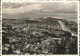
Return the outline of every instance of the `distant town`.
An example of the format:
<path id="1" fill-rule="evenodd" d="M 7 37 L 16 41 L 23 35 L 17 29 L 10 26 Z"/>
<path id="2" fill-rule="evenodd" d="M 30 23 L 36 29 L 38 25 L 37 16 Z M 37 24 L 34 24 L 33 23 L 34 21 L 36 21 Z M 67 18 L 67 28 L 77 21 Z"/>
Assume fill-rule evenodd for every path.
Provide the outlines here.
<path id="1" fill-rule="evenodd" d="M 78 35 L 77 30 L 77 23 L 63 19 L 58 19 L 50 17 L 46 17 L 46 19 L 42 18 L 37 18 L 37 21 L 36 19 L 32 20 L 26 19 L 28 18 L 24 19 L 3 19 L 2 22 L 3 20 L 2 25 L 2 54 L 77 54 L 77 33 Z"/>

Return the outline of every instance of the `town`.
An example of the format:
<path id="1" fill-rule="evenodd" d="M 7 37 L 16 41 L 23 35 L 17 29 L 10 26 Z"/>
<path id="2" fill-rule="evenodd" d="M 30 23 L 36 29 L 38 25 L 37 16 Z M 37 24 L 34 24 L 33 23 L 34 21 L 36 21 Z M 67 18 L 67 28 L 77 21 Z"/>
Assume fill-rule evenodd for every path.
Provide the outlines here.
<path id="1" fill-rule="evenodd" d="M 5 54 L 77 54 L 77 35 L 76 37 L 77 33 L 77 24 L 73 22 L 60 19 L 56 19 L 54 18 L 49 17 L 46 19 L 33 20 L 21 19 L 3 19 L 2 26 L 2 53 Z M 59 21 L 64 22 L 63 27 L 65 24 L 66 28 L 69 28 L 69 30 L 68 29 L 64 30 L 62 28 L 59 22 L 58 21 L 61 20 Z M 75 35 L 72 35 L 72 33 L 73 31 Z M 68 31 L 70 30 L 70 32 Z M 74 27 L 71 27 L 72 26 Z"/>

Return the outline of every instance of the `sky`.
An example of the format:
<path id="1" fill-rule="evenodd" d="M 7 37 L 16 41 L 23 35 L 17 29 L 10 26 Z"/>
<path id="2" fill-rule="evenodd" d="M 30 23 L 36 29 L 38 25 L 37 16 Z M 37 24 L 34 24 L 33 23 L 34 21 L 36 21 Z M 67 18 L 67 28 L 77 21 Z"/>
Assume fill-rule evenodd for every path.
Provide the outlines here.
<path id="1" fill-rule="evenodd" d="M 3 12 L 2 10 L 3 16 L 3 18 L 9 18 L 7 19 L 16 18 L 28 18 L 26 17 L 30 18 L 43 17 L 64 17 L 62 18 L 66 17 L 66 13 L 68 17 L 71 16 L 69 17 L 76 18 L 77 17 L 76 13 L 77 15 L 77 3 L 75 2 L 6 2 L 8 3 L 4 2 L 3 3 L 3 7 L 2 5 Z"/>

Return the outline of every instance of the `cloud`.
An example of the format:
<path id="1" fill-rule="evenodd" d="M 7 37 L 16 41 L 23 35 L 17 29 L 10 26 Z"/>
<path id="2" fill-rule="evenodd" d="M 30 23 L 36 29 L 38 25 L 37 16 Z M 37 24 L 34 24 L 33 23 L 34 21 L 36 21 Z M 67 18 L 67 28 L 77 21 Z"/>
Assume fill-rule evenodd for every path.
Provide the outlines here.
<path id="1" fill-rule="evenodd" d="M 16 3 L 6 2 L 8 3 L 4 2 L 3 5 L 3 13 L 14 13 L 12 14 L 17 13 L 26 13 L 34 11 L 37 11 L 44 13 L 51 13 L 52 11 L 52 13 L 60 11 L 58 12 L 64 12 L 77 11 L 77 3 L 73 2 L 48 2 L 42 3 L 44 2 L 40 3 L 42 2 L 37 3 L 35 2 L 36 3 L 23 2 L 18 3 L 17 1 Z M 38 12 L 34 12 L 36 13 Z"/>
<path id="2" fill-rule="evenodd" d="M 14 3 L 12 7 L 12 5 L 8 5 L 8 7 L 4 7 L 3 5 L 3 13 L 25 13 L 30 12 L 36 10 L 41 10 L 42 8 L 40 4 L 27 4 L 26 6 L 25 2 L 24 5 L 22 5 L 23 3 L 19 4 L 14 6 Z"/>
<path id="3" fill-rule="evenodd" d="M 58 16 L 59 17 L 60 16 L 60 17 L 63 17 L 62 15 L 64 15 L 64 19 L 66 17 L 65 14 L 72 13 L 73 14 L 73 12 L 77 14 L 76 12 L 77 12 L 77 2 L 20 2 L 19 4 L 18 2 L 14 2 L 14 3 L 13 2 L 6 2 L 5 3 L 3 2 L 3 18 L 26 18 L 29 17 L 30 18 L 30 17 L 33 18 L 33 17 L 48 17 L 48 16 L 51 16 L 51 17 L 55 16 L 56 17 Z M 72 17 L 69 15 L 66 16 L 70 18 L 71 17 L 71 18 L 76 18 L 76 15 L 73 15 Z M 65 13 L 65 14 L 62 14 L 62 15 L 60 13 Z M 60 16 L 61 15 L 61 16 Z M 74 16 L 75 16 L 75 17 Z"/>
<path id="4" fill-rule="evenodd" d="M 3 9 L 8 8 L 18 8 L 22 6 L 31 5 L 31 3 L 26 2 L 22 3 L 18 2 L 6 2 L 8 3 L 4 2 L 2 3 L 3 7 L 2 5 Z"/>
<path id="5" fill-rule="evenodd" d="M 47 3 L 40 4 L 45 6 L 41 6 L 44 8 L 42 9 L 46 9 L 43 11 L 47 11 L 45 10 L 49 11 L 47 10 L 54 12 L 59 12 L 57 11 L 65 12 L 63 11 L 67 12 L 70 11 L 68 12 L 73 11 L 77 11 L 77 3 L 73 2 L 49 2 Z"/>

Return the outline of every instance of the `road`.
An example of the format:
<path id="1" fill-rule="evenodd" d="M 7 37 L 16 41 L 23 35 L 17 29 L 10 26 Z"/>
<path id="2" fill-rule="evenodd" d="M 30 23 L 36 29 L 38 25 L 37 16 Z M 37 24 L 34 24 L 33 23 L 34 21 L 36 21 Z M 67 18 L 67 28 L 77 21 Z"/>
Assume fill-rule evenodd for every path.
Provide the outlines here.
<path id="1" fill-rule="evenodd" d="M 76 34 L 71 30 L 67 27 L 66 26 L 64 22 L 60 20 L 58 20 L 59 23 L 62 29 L 62 30 L 66 31 L 71 32 L 72 36 L 77 36 L 77 34 Z"/>

